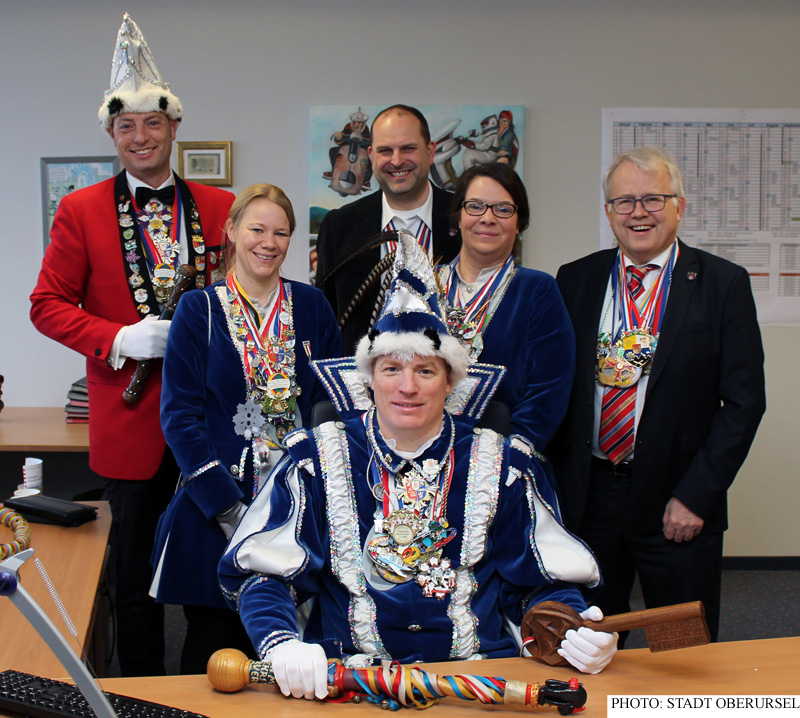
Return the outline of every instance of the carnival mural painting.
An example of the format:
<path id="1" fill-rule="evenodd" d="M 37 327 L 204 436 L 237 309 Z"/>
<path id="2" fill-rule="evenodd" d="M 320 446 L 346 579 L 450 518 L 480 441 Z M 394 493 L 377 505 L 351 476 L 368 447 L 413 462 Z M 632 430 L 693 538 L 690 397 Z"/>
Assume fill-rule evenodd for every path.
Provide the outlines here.
<path id="1" fill-rule="evenodd" d="M 377 105 L 317 105 L 310 108 L 310 268 L 312 279 L 315 270 L 316 238 L 320 223 L 327 212 L 379 189 L 373 178 L 368 149 L 371 142 L 372 119 L 385 107 Z M 523 164 L 524 106 L 511 105 L 434 105 L 418 107 L 428 121 L 432 141 L 437 145 L 429 179 L 440 188 L 451 190 L 461 173 L 470 166 L 493 161 L 508 162 L 521 176 Z"/>

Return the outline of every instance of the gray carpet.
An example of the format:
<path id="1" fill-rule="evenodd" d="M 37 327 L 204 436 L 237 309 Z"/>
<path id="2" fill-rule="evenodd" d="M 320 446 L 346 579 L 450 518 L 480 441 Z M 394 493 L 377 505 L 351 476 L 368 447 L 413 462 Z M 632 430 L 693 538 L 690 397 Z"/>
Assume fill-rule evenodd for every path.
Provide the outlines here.
<path id="1" fill-rule="evenodd" d="M 719 642 L 790 636 L 800 636 L 800 571 L 792 570 L 781 571 L 735 570 L 724 570 L 722 578 L 722 591 Z M 626 644 L 626 648 L 641 648 L 647 645 L 643 629 L 631 631 Z M 645 608 L 637 582 L 632 598 L 632 611 Z"/>

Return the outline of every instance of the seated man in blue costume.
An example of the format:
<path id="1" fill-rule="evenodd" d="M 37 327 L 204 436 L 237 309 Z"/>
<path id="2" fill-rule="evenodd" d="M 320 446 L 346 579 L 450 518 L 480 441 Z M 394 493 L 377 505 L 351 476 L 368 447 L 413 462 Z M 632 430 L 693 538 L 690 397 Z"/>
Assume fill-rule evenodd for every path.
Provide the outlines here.
<path id="1" fill-rule="evenodd" d="M 318 362 L 316 369 L 345 422 L 328 422 L 312 430 L 299 430 L 287 435 L 288 459 L 278 465 L 242 520 L 220 565 L 220 581 L 226 598 L 239 614 L 261 658 L 270 662 L 282 693 L 310 699 L 326 697 L 327 657 L 342 657 L 348 667 L 363 666 L 381 659 L 409 662 L 517 656 L 520 652 L 519 627 L 528 606 L 546 600 L 563 602 L 595 621 L 603 617 L 596 606 L 588 609 L 576 584 L 597 585 L 601 576 L 590 549 L 563 528 L 547 481 L 536 482 L 543 470 L 530 445 L 518 438 L 508 441 L 493 431 L 472 427 L 502 376 L 503 368 L 469 363 L 466 351 L 447 331 L 430 264 L 415 242 L 404 237 L 398 250 L 391 290 L 374 329 L 359 343 L 355 359 Z M 580 671 L 596 673 L 606 666 L 616 650 L 616 635 L 583 628 L 567 633 L 557 652 Z M 372 398 L 356 377 L 369 377 Z"/>

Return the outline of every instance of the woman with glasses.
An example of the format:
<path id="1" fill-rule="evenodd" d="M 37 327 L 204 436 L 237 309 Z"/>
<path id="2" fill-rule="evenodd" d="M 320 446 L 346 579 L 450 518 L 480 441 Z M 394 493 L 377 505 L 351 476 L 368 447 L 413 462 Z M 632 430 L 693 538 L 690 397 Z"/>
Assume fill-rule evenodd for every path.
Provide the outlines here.
<path id="1" fill-rule="evenodd" d="M 471 167 L 459 177 L 451 207 L 452 227 L 461 233 L 461 251 L 453 261 L 438 268 L 440 283 L 446 295 L 449 329 L 469 348 L 471 361 L 504 365 L 507 372 L 494 398 L 506 404 L 510 410 L 511 433 L 523 435 L 542 455 L 564 416 L 571 391 L 575 360 L 574 335 L 567 311 L 553 278 L 546 273 L 517 266 L 515 262 L 521 232 L 527 228 L 530 215 L 526 189 L 518 176 L 508 164 L 490 163 Z M 545 463 L 549 480 L 554 484 L 550 464 Z"/>

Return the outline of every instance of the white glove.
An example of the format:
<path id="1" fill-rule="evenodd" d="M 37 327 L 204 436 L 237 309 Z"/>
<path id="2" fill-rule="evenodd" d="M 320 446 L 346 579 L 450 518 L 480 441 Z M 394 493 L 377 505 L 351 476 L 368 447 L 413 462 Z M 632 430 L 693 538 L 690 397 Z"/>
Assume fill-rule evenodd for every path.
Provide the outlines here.
<path id="1" fill-rule="evenodd" d="M 586 627 L 580 627 L 577 631 L 573 629 L 567 631 L 557 653 L 572 665 L 583 673 L 596 674 L 603 670 L 612 659 L 617 650 L 618 634 L 596 631 Z M 584 619 L 599 621 L 604 617 L 598 606 L 591 606 L 579 615 Z"/>
<path id="2" fill-rule="evenodd" d="M 230 540 L 234 533 L 241 519 L 247 510 L 247 506 L 242 501 L 238 501 L 223 513 L 217 515 L 216 518 L 227 539 Z"/>
<path id="3" fill-rule="evenodd" d="M 271 662 L 274 676 L 283 695 L 311 700 L 317 698 L 321 700 L 327 697 L 327 675 L 328 663 L 323 649 L 320 645 L 305 643 L 293 638 L 273 647 L 264 660 Z"/>
<path id="4" fill-rule="evenodd" d="M 138 361 L 143 359 L 154 358 L 159 358 L 164 356 L 168 333 L 171 325 L 171 320 L 159 320 L 151 314 L 135 324 L 125 327 L 120 342 L 120 354 Z"/>

